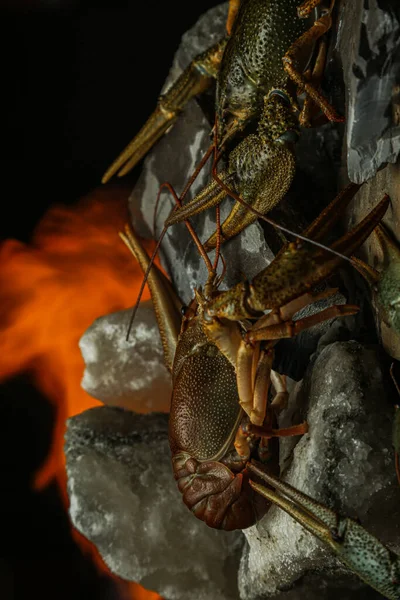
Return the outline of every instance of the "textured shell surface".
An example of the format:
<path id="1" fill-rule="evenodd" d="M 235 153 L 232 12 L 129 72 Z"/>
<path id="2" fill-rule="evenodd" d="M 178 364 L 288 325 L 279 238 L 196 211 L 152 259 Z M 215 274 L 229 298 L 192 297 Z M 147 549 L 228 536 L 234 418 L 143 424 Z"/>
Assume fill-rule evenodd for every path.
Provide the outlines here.
<path id="1" fill-rule="evenodd" d="M 290 47 L 310 26 L 310 19 L 300 19 L 297 15 L 298 0 L 245 0 L 242 4 L 233 32 L 226 49 L 221 67 L 217 92 L 217 103 L 222 111 L 229 110 L 234 112 L 236 108 L 244 108 L 254 114 L 261 103 L 263 96 L 273 88 L 278 88 L 284 86 L 287 79 L 283 66 L 282 58 Z"/>
<path id="2" fill-rule="evenodd" d="M 233 439 L 237 428 L 237 423 L 241 412 L 237 390 L 234 368 L 214 344 L 210 343 L 203 332 L 200 319 L 194 319 L 186 331 L 180 336 L 173 368 L 174 378 L 174 388 L 171 404 L 171 412 L 169 436 L 173 453 L 179 450 L 186 451 L 199 461 L 218 460 Z"/>

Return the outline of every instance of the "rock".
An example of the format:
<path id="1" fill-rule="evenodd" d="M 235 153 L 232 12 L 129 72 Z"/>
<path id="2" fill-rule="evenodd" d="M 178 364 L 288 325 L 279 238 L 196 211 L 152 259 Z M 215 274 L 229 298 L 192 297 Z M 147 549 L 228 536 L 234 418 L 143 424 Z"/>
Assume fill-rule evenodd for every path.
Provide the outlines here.
<path id="1" fill-rule="evenodd" d="M 293 450 L 294 439 L 288 439 L 281 443 L 281 467 L 284 480 L 344 515 L 360 518 L 363 526 L 396 551 L 400 551 L 400 520 L 399 489 L 395 474 L 391 432 L 394 408 L 390 403 L 377 347 L 363 347 L 355 341 L 343 343 L 335 343 L 325 347 L 308 370 L 302 384 L 297 385 L 286 414 L 282 416 L 280 426 L 299 422 L 306 416 L 310 429 L 309 433 L 303 436 Z M 381 597 L 348 572 L 322 544 L 281 510 L 273 507 L 259 523 L 245 532 L 248 545 L 242 558 L 239 579 L 241 600 L 250 600 L 274 596 L 279 592 L 283 592 L 279 597 L 315 599 L 333 597 L 339 593 L 341 598 L 376 598 Z"/>
<path id="2" fill-rule="evenodd" d="M 168 412 L 170 406 L 171 388 L 171 376 L 165 366 L 162 345 L 156 319 L 151 301 L 146 301 L 139 306 L 128 341 L 126 335 L 131 315 L 131 309 L 116 312 L 97 319 L 89 328 L 81 338 L 79 344 L 85 363 L 85 370 L 81 385 L 86 392 L 110 406 L 118 406 L 138 412 Z"/>
<path id="3" fill-rule="evenodd" d="M 347 167 L 350 180 L 359 183 L 366 181 L 374 176 L 379 168 L 388 163 L 396 163 L 400 150 L 400 105 L 399 101 L 400 51 L 400 8 L 397 0 L 356 0 L 352 2 L 342 2 L 342 17 L 338 44 L 343 67 L 347 96 Z"/>
<path id="4" fill-rule="evenodd" d="M 68 420 L 65 451 L 66 455 L 71 518 L 75 527 L 95 544 L 110 570 L 122 578 L 139 582 L 148 589 L 155 590 L 167 600 L 233 600 L 238 598 L 237 581 L 238 564 L 243 541 L 241 532 L 223 532 L 211 529 L 193 516 L 184 504 L 173 477 L 167 431 L 167 416 L 159 413 L 141 415 L 115 408 L 102 407 L 89 410 Z"/>

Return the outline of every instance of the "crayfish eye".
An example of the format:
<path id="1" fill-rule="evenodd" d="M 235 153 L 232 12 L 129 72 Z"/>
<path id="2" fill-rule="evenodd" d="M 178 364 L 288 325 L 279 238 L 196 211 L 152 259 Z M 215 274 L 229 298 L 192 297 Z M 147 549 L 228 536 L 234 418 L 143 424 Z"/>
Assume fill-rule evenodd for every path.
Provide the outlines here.
<path id="1" fill-rule="evenodd" d="M 276 140 L 277 142 L 294 144 L 298 141 L 299 137 L 299 133 L 295 130 L 290 129 L 292 130 L 288 130 L 284 133 Z"/>
<path id="2" fill-rule="evenodd" d="M 275 89 L 271 91 L 269 95 L 272 96 L 277 96 L 282 100 L 284 105 L 288 107 L 290 107 L 291 103 L 289 98 L 287 94 L 283 91 L 278 89 Z"/>
<path id="3" fill-rule="evenodd" d="M 184 305 L 181 308 L 181 312 L 182 316 L 185 316 L 187 314 L 188 310 L 188 306 Z"/>

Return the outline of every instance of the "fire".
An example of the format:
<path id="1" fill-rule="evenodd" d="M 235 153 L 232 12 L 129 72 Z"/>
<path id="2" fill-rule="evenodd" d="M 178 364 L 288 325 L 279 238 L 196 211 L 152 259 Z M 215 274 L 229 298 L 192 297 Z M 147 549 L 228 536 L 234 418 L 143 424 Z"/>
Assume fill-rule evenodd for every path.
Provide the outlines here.
<path id="1" fill-rule="evenodd" d="M 34 375 L 36 384 L 54 405 L 56 412 L 56 423 L 49 457 L 34 478 L 35 489 L 42 489 L 56 476 L 67 506 L 66 479 L 63 449 L 63 441 L 66 419 L 100 403 L 85 392 L 80 386 L 84 365 L 78 346 L 78 339 L 97 317 L 132 305 L 141 282 L 141 270 L 117 236 L 128 219 L 126 205 L 126 191 L 119 188 L 112 190 L 108 187 L 96 191 L 72 208 L 57 206 L 50 209 L 35 231 L 30 246 L 14 240 L 6 240 L 0 247 L 0 294 L 2 335 L 0 339 L 0 381 L 27 369 Z M 141 586 L 118 580 L 121 600 L 160 600 L 158 595 L 144 590 Z M 86 551 L 90 547 L 97 564 L 106 569 L 94 547 L 74 530 L 74 536 Z"/>

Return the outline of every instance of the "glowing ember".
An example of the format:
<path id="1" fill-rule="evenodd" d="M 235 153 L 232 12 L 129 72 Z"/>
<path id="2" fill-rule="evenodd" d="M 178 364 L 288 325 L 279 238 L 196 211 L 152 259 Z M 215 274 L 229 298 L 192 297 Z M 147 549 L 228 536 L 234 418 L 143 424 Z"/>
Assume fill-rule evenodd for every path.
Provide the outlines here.
<path id="1" fill-rule="evenodd" d="M 7 240 L 0 247 L 0 294 L 2 335 L 0 339 L 0 381 L 17 373 L 28 369 L 33 373 L 38 387 L 52 402 L 56 410 L 56 422 L 51 450 L 47 460 L 35 477 L 34 484 L 37 490 L 42 488 L 56 476 L 67 504 L 65 465 L 63 451 L 63 440 L 66 419 L 100 403 L 87 394 L 80 386 L 84 365 L 78 346 L 78 339 L 97 317 L 133 305 L 141 280 L 141 271 L 131 255 L 119 239 L 118 234 L 128 219 L 126 207 L 126 191 L 107 187 L 95 192 L 72 208 L 57 206 L 50 209 L 35 231 L 30 246 L 14 240 Z M 121 600 L 156 600 L 159 596 L 145 590 L 139 585 L 119 580 Z M 106 569 L 94 547 L 74 530 L 74 536 L 85 549 L 90 549 L 97 564 Z M 146 291 L 144 298 L 150 297 Z"/>

